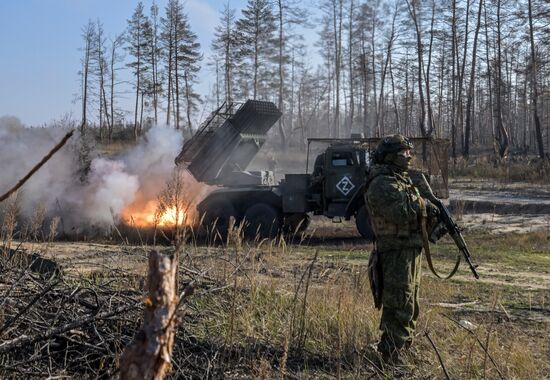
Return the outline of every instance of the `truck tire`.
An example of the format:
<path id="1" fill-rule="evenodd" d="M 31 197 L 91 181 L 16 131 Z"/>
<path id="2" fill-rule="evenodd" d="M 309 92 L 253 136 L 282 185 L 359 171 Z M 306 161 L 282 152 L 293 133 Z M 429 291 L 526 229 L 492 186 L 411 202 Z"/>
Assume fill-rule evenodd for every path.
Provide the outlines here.
<path id="1" fill-rule="evenodd" d="M 309 215 L 304 213 L 304 214 L 300 213 L 291 214 L 284 217 L 284 232 L 288 234 L 299 234 L 305 231 L 308 227 L 310 225 L 311 219 Z"/>
<path id="2" fill-rule="evenodd" d="M 275 238 L 281 231 L 282 218 L 279 210 L 265 203 L 259 203 L 251 206 L 247 209 L 244 215 L 245 231 L 245 238 L 252 239 L 258 238 L 262 239 L 267 238 Z"/>
<path id="3" fill-rule="evenodd" d="M 206 229 L 208 235 L 214 240 L 217 238 L 223 241 L 227 238 L 231 217 L 236 217 L 236 212 L 234 207 L 229 201 L 223 200 L 216 200 L 208 205 L 202 220 L 202 224 Z"/>
<path id="4" fill-rule="evenodd" d="M 369 216 L 365 206 L 363 204 L 359 209 L 356 215 L 356 227 L 361 236 L 368 241 L 373 241 L 374 235 Z"/>

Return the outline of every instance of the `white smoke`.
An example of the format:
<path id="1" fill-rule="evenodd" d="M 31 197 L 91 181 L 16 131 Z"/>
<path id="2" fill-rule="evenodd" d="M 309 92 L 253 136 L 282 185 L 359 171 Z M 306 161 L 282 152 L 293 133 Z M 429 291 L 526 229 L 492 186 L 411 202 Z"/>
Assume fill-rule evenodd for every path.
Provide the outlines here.
<path id="1" fill-rule="evenodd" d="M 133 201 L 138 193 L 143 197 L 154 199 L 171 176 L 174 168 L 174 159 L 182 147 L 183 139 L 180 132 L 168 127 L 155 127 L 150 129 L 139 144 L 115 158 L 92 158 L 89 172 L 82 182 L 79 154 L 82 150 L 80 135 L 75 134 L 64 147 L 53 156 L 22 188 L 21 201 L 21 216 L 29 218 L 38 205 L 45 207 L 48 217 L 61 216 L 65 232 L 81 232 L 91 229 L 105 229 L 119 221 L 121 211 Z M 5 193 L 20 179 L 63 137 L 67 130 L 62 128 L 28 128 L 22 125 L 17 118 L 9 117 L 0 117 L 0 161 L 2 165 L 0 176 L 0 194 Z"/>

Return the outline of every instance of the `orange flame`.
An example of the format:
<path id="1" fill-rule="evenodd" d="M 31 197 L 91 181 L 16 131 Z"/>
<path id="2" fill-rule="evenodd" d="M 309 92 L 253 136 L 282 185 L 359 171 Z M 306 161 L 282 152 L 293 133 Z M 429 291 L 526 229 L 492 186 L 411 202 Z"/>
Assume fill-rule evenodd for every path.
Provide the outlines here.
<path id="1" fill-rule="evenodd" d="M 190 212 L 185 212 L 174 207 L 169 208 L 160 213 L 159 214 L 158 200 L 151 200 L 144 203 L 140 202 L 135 202 L 122 211 L 122 218 L 127 224 L 134 225 L 141 228 L 158 226 L 169 227 L 173 227 L 177 225 L 181 226 L 187 224 L 188 219 L 190 222 Z"/>
<path id="2" fill-rule="evenodd" d="M 175 206 L 163 210 L 159 214 L 159 201 L 157 198 L 151 199 L 154 195 L 150 194 L 151 192 L 140 191 L 136 194 L 134 202 L 125 208 L 121 213 L 121 217 L 125 223 L 142 228 L 161 226 L 166 227 L 185 226 L 193 226 L 197 221 L 197 215 L 196 206 L 214 187 L 197 182 L 191 174 L 184 170 L 177 172 L 182 188 L 182 194 L 180 194 L 185 200 L 185 207 L 180 206 L 179 211 Z"/>

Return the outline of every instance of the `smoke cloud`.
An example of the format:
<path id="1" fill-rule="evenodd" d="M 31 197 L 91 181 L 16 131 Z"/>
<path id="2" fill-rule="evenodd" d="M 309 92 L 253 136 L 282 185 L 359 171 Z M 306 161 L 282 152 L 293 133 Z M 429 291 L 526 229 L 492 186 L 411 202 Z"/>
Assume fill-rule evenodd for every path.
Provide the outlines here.
<path id="1" fill-rule="evenodd" d="M 174 159 L 181 149 L 183 142 L 183 138 L 180 132 L 167 127 L 152 127 L 139 144 L 114 158 L 98 157 L 93 150 L 88 155 L 91 159 L 89 170 L 84 177 L 82 173 L 82 152 L 86 150 L 86 139 L 76 133 L 63 148 L 54 155 L 23 187 L 20 195 L 21 203 L 20 212 L 22 217 L 30 218 L 38 206 L 45 206 L 47 217 L 61 216 L 63 232 L 70 233 L 104 230 L 119 222 L 122 210 L 134 201 L 137 196 L 146 199 L 154 199 L 171 177 L 174 167 Z M 6 192 L 34 166 L 66 133 L 67 129 L 54 127 L 34 128 L 27 128 L 15 117 L 0 117 L 0 161 L 2 165 L 2 171 L 0 175 L 0 194 Z"/>

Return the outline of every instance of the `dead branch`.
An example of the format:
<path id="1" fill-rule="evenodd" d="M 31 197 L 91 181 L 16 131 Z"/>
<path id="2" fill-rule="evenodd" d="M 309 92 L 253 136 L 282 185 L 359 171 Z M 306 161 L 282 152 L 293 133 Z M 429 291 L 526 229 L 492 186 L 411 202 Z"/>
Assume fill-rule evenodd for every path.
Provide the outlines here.
<path id="1" fill-rule="evenodd" d="M 20 347 L 40 341 L 49 339 L 81 326 L 88 324 L 94 321 L 106 319 L 129 311 L 137 307 L 137 305 L 134 304 L 130 305 L 126 305 L 110 312 L 107 312 L 95 315 L 69 323 L 48 332 L 49 333 L 33 336 L 22 335 L 9 341 L 4 342 L 0 344 L 0 354 L 7 352 L 16 347 Z"/>
<path id="2" fill-rule="evenodd" d="M 162 379 L 170 367 L 173 346 L 175 335 L 175 320 L 174 316 L 178 302 L 177 289 L 177 254 L 172 257 L 167 257 L 153 250 L 149 256 L 148 289 L 149 293 L 145 303 L 145 308 L 143 325 L 134 338 L 133 342 L 125 349 L 120 361 L 120 378 L 125 380 L 142 379 Z"/>
<path id="3" fill-rule="evenodd" d="M 5 322 L 3 326 L 0 329 L 0 338 L 6 330 L 20 317 L 26 312 L 39 300 L 54 287 L 58 284 L 59 280 L 55 281 L 57 282 L 52 283 L 45 288 L 41 293 L 37 295 L 16 315 L 12 318 Z"/>
<path id="4" fill-rule="evenodd" d="M 58 151 L 63 147 L 70 137 L 74 134 L 74 130 L 69 131 L 64 137 L 47 155 L 42 158 L 42 160 L 31 169 L 28 174 L 18 181 L 16 185 L 7 192 L 4 195 L 0 196 L 0 202 L 1 202 L 8 198 L 21 187 L 22 187 L 25 182 L 37 171 Z"/>
<path id="5" fill-rule="evenodd" d="M 447 380 L 451 380 L 451 379 L 444 364 L 441 356 L 435 344 L 429 335 L 429 333 L 425 331 L 425 335 L 434 349 L 436 353 L 438 359 L 444 373 L 445 377 Z"/>

